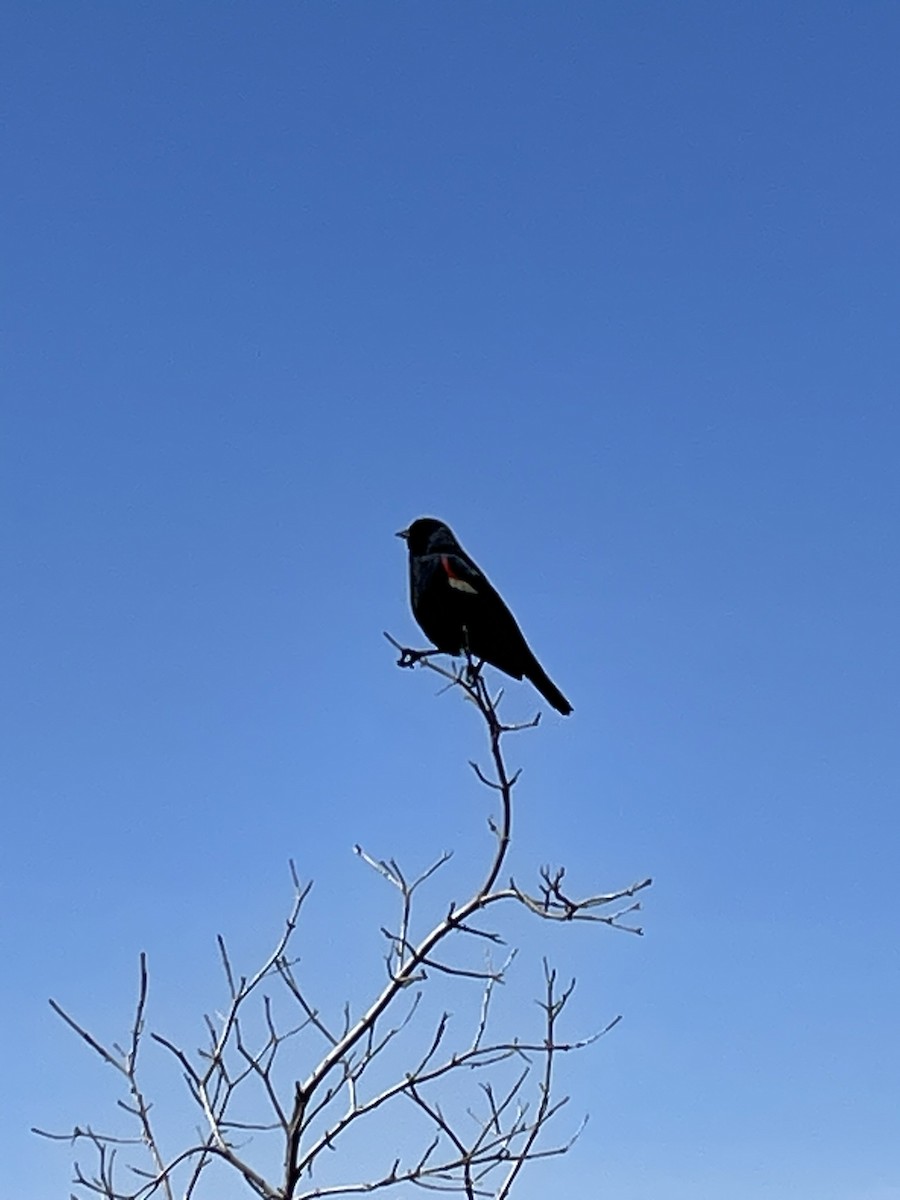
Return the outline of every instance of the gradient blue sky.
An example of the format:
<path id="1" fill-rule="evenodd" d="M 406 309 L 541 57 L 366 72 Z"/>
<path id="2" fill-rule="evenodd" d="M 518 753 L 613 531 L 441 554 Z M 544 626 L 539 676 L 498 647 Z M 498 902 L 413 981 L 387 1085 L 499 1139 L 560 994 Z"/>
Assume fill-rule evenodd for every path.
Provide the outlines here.
<path id="1" fill-rule="evenodd" d="M 424 674 L 396 671 L 382 628 L 414 642 L 398 528 L 423 512 L 446 518 L 512 603 L 538 653 L 576 707 L 521 740 L 516 870 L 565 861 L 574 886 L 612 887 L 652 873 L 643 941 L 605 931 L 538 928 L 516 921 L 523 995 L 537 988 L 541 953 L 578 976 L 572 1033 L 625 1014 L 617 1031 L 563 1071 L 561 1086 L 593 1120 L 572 1154 L 525 1177 L 518 1195 L 654 1200 L 896 1200 L 900 1195 L 900 958 L 898 952 L 900 373 L 900 8 L 893 3 L 370 3 L 7 3 L 2 38 L 5 144 L 3 348 L 3 795 L 3 1196 L 23 1200 L 68 1196 L 71 1151 L 34 1140 L 28 1126 L 104 1125 L 116 1081 L 49 1012 L 51 994 L 107 1038 L 126 1036 L 140 949 L 151 956 L 154 1026 L 199 1041 L 199 1014 L 222 1002 L 213 938 L 221 930 L 247 968 L 267 950 L 289 902 L 288 856 L 315 882 L 302 950 L 322 1003 L 362 1002 L 380 976 L 378 923 L 390 913 L 384 885 L 351 856 L 353 842 L 416 867 L 457 850 L 437 897 L 462 894 L 487 852 L 486 804 L 465 763 L 483 749 L 472 715 Z M 507 714 L 530 716 L 534 694 L 512 686 Z"/>

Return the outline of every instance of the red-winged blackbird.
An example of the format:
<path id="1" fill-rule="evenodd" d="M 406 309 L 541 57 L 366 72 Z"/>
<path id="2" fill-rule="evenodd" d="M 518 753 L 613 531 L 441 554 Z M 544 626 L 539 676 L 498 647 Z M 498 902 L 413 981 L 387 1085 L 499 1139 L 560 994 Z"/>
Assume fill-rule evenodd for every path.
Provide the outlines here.
<path id="1" fill-rule="evenodd" d="M 467 650 L 473 657 L 482 659 L 517 679 L 527 678 L 556 710 L 567 716 L 573 707 L 548 677 L 529 647 L 510 610 L 479 568 L 460 546 L 449 527 L 434 518 L 419 518 L 397 535 L 407 541 L 409 551 L 411 604 L 414 616 L 425 634 L 440 652 L 456 656 Z"/>

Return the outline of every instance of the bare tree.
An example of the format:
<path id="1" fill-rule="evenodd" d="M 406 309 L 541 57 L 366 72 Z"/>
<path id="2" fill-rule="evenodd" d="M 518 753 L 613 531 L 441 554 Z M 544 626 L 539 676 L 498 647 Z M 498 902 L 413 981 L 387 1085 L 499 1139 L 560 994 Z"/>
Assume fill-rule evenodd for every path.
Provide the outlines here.
<path id="1" fill-rule="evenodd" d="M 126 1097 L 117 1103 L 133 1130 L 122 1135 L 87 1125 L 64 1134 L 35 1130 L 40 1136 L 70 1142 L 88 1151 L 92 1166 L 74 1163 L 77 1197 L 99 1196 L 106 1200 L 197 1200 L 206 1195 L 236 1195 L 235 1187 L 268 1200 L 309 1200 L 374 1193 L 397 1197 L 415 1189 L 505 1200 L 526 1162 L 568 1151 L 579 1129 L 556 1141 L 546 1138 L 547 1125 L 566 1101 L 552 1092 L 558 1056 L 589 1045 L 619 1021 L 580 1039 L 565 1039 L 559 1025 L 575 983 L 562 984 L 545 960 L 539 1031 L 524 1037 L 495 1032 L 495 990 L 507 977 L 515 952 L 495 966 L 490 955 L 505 944 L 498 933 L 484 924 L 488 911 L 508 901 L 547 921 L 596 923 L 640 934 L 627 919 L 641 906 L 635 895 L 650 884 L 649 878 L 620 890 L 575 899 L 566 892 L 564 869 L 541 868 L 534 891 L 502 878 L 512 836 L 513 794 L 519 772 L 509 772 L 501 745 L 505 736 L 539 724 L 504 725 L 481 672 L 471 661 L 457 674 L 434 663 L 431 653 L 406 649 L 388 637 L 401 654 L 399 666 L 423 665 L 441 675 L 475 705 L 487 727 L 490 766 L 470 763 L 479 781 L 495 794 L 499 812 L 488 821 L 494 842 L 482 883 L 464 903 L 450 902 L 442 919 L 417 940 L 413 933 L 415 896 L 449 859 L 447 853 L 413 879 L 392 859 L 376 859 L 357 846 L 355 852 L 397 892 L 400 916 L 385 936 L 387 978 L 362 1014 L 351 1018 L 349 1004 L 339 1021 L 321 1015 L 291 947 L 309 887 L 300 883 L 292 865 L 295 899 L 272 953 L 252 975 L 238 974 L 222 937 L 217 940 L 228 994 L 224 1010 L 205 1018 L 205 1044 L 192 1054 L 159 1032 L 147 1033 L 148 967 L 142 954 L 137 1004 L 127 1045 L 100 1041 L 53 999 L 53 1010 L 119 1075 Z M 159 1116 L 145 1089 L 144 1054 L 155 1046 L 167 1054 L 180 1073 L 200 1125 L 171 1150 L 165 1108 Z M 435 995 L 439 977 L 449 986 L 475 987 L 478 998 L 469 1027 L 461 1032 L 447 1010 L 429 1010 L 422 997 Z M 379 1133 L 366 1144 L 353 1136 L 380 1119 Z M 488 951 L 476 964 L 470 951 L 453 956 L 456 944 Z"/>

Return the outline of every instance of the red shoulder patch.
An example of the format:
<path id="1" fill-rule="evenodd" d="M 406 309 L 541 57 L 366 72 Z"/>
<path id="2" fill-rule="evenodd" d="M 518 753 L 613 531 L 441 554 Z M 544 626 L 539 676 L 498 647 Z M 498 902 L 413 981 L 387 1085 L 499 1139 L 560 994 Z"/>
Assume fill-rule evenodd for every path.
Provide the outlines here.
<path id="1" fill-rule="evenodd" d="M 473 595 L 477 595 L 478 593 L 476 588 L 466 580 L 462 579 L 453 569 L 448 556 L 441 554 L 441 562 L 448 579 L 449 586 L 460 591 Z"/>

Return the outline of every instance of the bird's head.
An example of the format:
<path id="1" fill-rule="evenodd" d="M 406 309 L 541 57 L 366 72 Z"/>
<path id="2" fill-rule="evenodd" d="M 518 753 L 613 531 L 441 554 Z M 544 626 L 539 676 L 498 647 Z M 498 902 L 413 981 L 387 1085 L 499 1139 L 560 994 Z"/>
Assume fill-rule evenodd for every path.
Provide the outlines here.
<path id="1" fill-rule="evenodd" d="M 458 544 L 450 528 L 436 518 L 424 517 L 416 520 L 407 528 L 398 532 L 396 536 L 403 538 L 407 543 L 411 555 L 446 552 L 457 552 Z"/>

